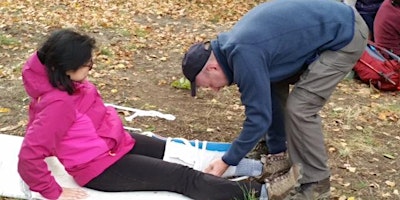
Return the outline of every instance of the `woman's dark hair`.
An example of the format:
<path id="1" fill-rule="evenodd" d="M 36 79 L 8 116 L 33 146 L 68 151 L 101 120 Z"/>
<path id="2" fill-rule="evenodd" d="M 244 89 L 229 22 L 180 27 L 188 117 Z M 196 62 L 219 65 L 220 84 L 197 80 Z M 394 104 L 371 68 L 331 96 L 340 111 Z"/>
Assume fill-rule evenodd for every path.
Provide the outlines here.
<path id="1" fill-rule="evenodd" d="M 68 94 L 73 94 L 75 90 L 74 83 L 66 73 L 67 71 L 71 70 L 76 71 L 83 65 L 90 60 L 92 56 L 92 52 L 95 47 L 95 40 L 89 36 L 78 33 L 70 29 L 61 29 L 53 32 L 38 50 L 37 54 L 42 64 L 46 66 L 47 74 L 50 82 L 52 86 L 64 91 L 68 91 Z"/>
<path id="2" fill-rule="evenodd" d="M 400 0 L 392 0 L 391 2 L 394 7 L 399 7 L 400 5 Z"/>

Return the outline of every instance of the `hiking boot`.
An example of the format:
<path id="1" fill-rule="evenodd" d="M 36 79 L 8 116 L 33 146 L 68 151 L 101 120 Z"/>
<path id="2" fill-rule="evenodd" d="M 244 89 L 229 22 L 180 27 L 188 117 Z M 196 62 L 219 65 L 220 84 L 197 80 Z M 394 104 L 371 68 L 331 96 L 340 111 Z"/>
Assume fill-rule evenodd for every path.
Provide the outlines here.
<path id="1" fill-rule="evenodd" d="M 265 180 L 268 197 L 268 199 L 278 200 L 282 200 L 287 198 L 291 191 L 292 191 L 297 187 L 299 186 L 298 180 L 302 177 L 301 171 L 302 169 L 301 164 L 294 164 L 287 173 L 284 174 L 280 176 L 276 177 L 271 180 L 272 179 L 267 179 Z"/>
<path id="2" fill-rule="evenodd" d="M 275 177 L 287 172 L 290 168 L 291 167 L 291 163 L 286 152 L 282 155 L 262 155 L 261 160 L 263 164 L 263 170 L 262 174 L 259 178 L 260 182 L 266 179 L 267 178 L 273 179 L 273 177 Z"/>
<path id="3" fill-rule="evenodd" d="M 296 188 L 296 192 L 288 199 L 293 200 L 329 200 L 330 198 L 330 182 L 329 177 L 325 179 L 317 182 L 302 184 L 301 183 L 300 187 Z"/>

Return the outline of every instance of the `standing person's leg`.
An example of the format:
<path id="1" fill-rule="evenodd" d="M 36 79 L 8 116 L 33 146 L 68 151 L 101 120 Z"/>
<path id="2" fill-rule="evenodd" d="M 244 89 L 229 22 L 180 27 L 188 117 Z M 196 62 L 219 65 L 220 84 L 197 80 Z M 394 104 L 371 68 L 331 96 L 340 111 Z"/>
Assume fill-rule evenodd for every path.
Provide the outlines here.
<path id="1" fill-rule="evenodd" d="M 360 15 L 355 11 L 355 32 L 352 41 L 343 48 L 337 51 L 326 51 L 321 53 L 320 57 L 309 66 L 308 70 L 302 76 L 289 95 L 287 103 L 286 128 L 289 155 L 293 163 L 302 163 L 304 170 L 303 177 L 300 181 L 302 184 L 296 199 L 323 199 L 329 197 L 329 183 L 330 171 L 327 165 L 327 158 L 320 117 L 318 113 L 329 98 L 337 85 L 346 75 L 352 68 L 363 52 L 367 43 L 368 29 Z"/>
<path id="2" fill-rule="evenodd" d="M 286 152 L 287 148 L 286 145 L 286 141 L 284 119 L 284 115 L 286 108 L 286 103 L 289 91 L 289 84 L 286 80 L 281 82 L 271 83 L 272 114 L 272 122 L 270 127 L 265 137 L 266 143 L 268 150 L 268 155 L 262 158 L 262 162 L 264 163 L 264 175 L 269 176 L 283 172 L 289 171 L 291 165 L 290 161 Z"/>
<path id="3" fill-rule="evenodd" d="M 269 154 L 278 154 L 287 151 L 286 141 L 286 137 L 285 124 L 284 119 L 286 111 L 286 105 L 289 93 L 290 85 L 292 85 L 298 81 L 305 70 L 304 69 L 290 77 L 284 80 L 277 82 L 271 83 L 271 89 L 272 109 L 273 117 L 272 121 L 271 126 L 265 136 Z M 303 68 L 307 68 L 307 65 L 304 65 Z"/>
<path id="4" fill-rule="evenodd" d="M 284 115 L 286 108 L 286 103 L 289 91 L 289 84 L 285 82 L 279 82 L 277 83 L 271 83 L 271 92 L 272 106 L 272 110 L 273 116 L 271 125 L 266 136 L 266 142 L 268 149 L 268 154 L 276 154 L 284 152 L 287 150 L 286 145 L 286 139 L 284 127 Z"/>
<path id="5" fill-rule="evenodd" d="M 369 40 L 374 41 L 373 32 L 373 25 L 376 14 L 377 13 L 370 13 L 366 14 L 360 14 L 364 20 L 368 27 L 369 31 L 369 35 L 368 39 L 371 39 Z"/>

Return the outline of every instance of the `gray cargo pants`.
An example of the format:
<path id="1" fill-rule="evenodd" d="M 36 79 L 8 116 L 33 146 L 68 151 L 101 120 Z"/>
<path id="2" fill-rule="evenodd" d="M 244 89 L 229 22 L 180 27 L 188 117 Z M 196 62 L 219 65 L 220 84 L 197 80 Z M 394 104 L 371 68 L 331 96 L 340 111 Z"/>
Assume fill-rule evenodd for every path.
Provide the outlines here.
<path id="1" fill-rule="evenodd" d="M 319 58 L 309 65 L 307 70 L 300 76 L 300 79 L 289 94 L 286 104 L 285 121 L 287 145 L 290 158 L 293 163 L 301 163 L 303 166 L 303 177 L 299 183 L 309 183 L 319 181 L 330 177 L 330 171 L 327 165 L 328 156 L 325 148 L 324 137 L 322 132 L 321 119 L 318 113 L 322 108 L 329 98 L 339 82 L 350 72 L 366 47 L 368 35 L 368 28 L 358 12 L 355 12 L 355 29 L 354 36 L 351 42 L 340 50 L 334 51 L 325 51 L 320 54 Z"/>

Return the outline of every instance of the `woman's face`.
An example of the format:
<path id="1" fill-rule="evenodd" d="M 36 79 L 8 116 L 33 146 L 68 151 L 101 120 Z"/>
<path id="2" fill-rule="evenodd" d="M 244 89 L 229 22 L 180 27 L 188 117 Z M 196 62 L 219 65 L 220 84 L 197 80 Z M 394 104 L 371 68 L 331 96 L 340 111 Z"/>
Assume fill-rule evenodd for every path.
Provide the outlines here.
<path id="1" fill-rule="evenodd" d="M 90 60 L 76 70 L 70 70 L 65 73 L 70 77 L 70 79 L 73 81 L 77 82 L 81 82 L 86 79 L 90 70 L 92 69 L 93 65 L 93 61 L 91 58 Z"/>

